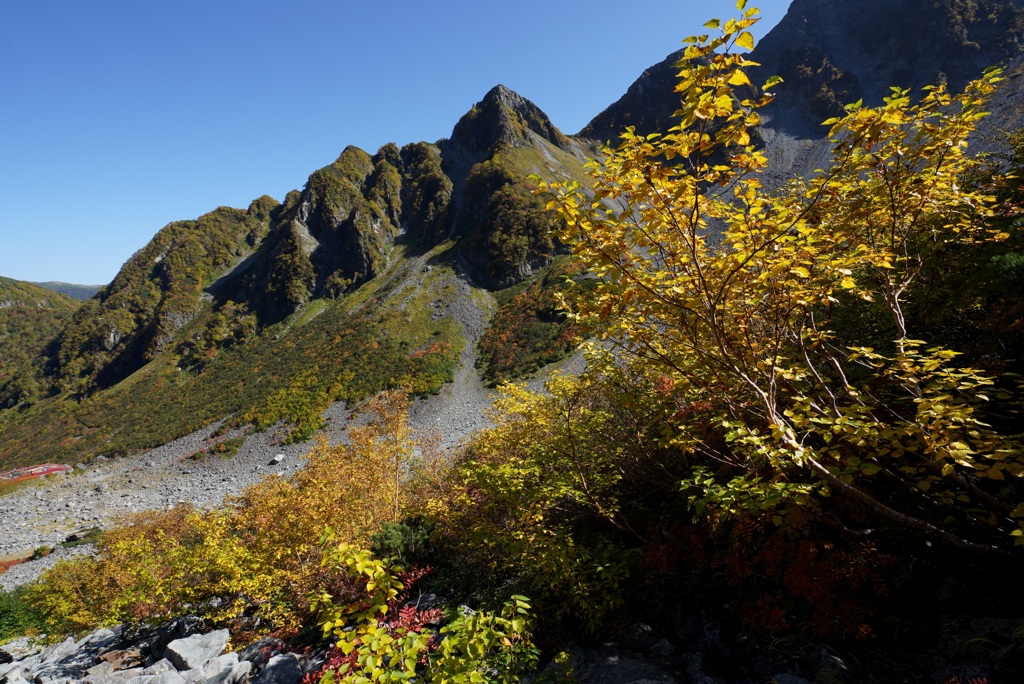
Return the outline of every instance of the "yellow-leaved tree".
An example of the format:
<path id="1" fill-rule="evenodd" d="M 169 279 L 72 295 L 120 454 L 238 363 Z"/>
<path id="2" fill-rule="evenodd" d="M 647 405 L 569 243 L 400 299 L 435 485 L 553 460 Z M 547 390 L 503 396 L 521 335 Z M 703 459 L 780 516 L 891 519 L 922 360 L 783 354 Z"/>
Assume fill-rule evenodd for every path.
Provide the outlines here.
<path id="1" fill-rule="evenodd" d="M 684 485 L 697 512 L 725 516 L 741 507 L 764 511 L 763 502 L 810 491 L 847 496 L 895 524 L 966 549 L 1005 552 L 1009 533 L 1020 537 L 1024 510 L 1017 482 L 1024 472 L 1024 453 L 1006 390 L 1019 389 L 955 364 L 956 352 L 927 342 L 929 331 L 907 315 L 907 300 L 927 260 L 950 245 L 1004 239 L 994 221 L 1000 209 L 990 188 L 965 182 L 979 164 L 966 153 L 967 142 L 1001 76 L 992 69 L 955 96 L 941 86 L 929 87 L 918 99 L 896 88 L 879 108 L 850 104 L 844 116 L 831 120 L 832 165 L 776 192 L 763 188 L 760 173 L 768 163 L 750 136 L 778 78 L 754 88 L 747 73 L 758 11 L 739 0 L 740 18 L 706 23 L 711 34 L 689 38 L 679 68 L 679 123 L 661 135 L 640 136 L 630 129 L 600 164 L 592 164 L 593 195 L 574 183 L 542 185 L 563 227 L 560 238 L 600 279 L 594 296 L 571 304 L 577 316 L 671 382 L 681 413 L 711 415 L 723 438 L 712 440 L 680 419 L 675 443 L 703 458 Z M 839 329 L 843 313 L 859 306 L 887 318 L 890 335 L 869 345 Z"/>

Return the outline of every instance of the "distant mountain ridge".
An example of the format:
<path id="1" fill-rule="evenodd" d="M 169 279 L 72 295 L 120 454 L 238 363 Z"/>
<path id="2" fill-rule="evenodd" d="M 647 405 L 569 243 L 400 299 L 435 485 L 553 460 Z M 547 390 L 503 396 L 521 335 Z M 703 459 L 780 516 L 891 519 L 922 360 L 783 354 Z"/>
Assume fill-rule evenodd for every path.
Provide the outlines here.
<path id="1" fill-rule="evenodd" d="M 84 300 L 88 299 L 97 293 L 104 285 L 90 285 L 76 284 L 59 281 L 54 281 L 38 282 L 26 281 L 34 285 L 66 295 L 77 300 Z"/>

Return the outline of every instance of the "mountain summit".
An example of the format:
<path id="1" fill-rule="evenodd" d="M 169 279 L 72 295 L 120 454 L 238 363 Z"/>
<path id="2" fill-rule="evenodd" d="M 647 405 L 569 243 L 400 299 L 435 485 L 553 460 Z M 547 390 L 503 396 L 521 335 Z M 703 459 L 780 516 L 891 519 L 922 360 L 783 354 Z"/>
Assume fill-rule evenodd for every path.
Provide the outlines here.
<path id="1" fill-rule="evenodd" d="M 530 143 L 529 132 L 566 151 L 570 146 L 570 140 L 556 128 L 545 113 L 533 103 L 500 83 L 493 88 L 461 118 L 454 128 L 450 141 L 451 146 L 471 155 L 488 155 L 493 153 L 502 145 L 520 147 Z"/>

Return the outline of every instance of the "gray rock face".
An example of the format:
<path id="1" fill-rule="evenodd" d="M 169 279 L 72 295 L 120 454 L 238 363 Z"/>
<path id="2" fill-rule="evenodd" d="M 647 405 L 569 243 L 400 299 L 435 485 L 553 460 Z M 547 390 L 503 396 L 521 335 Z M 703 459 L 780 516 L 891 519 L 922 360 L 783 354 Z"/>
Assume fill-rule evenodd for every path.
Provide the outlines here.
<path id="1" fill-rule="evenodd" d="M 195 669 L 201 667 L 207 662 L 223 653 L 229 639 L 229 633 L 226 628 L 205 634 L 196 634 L 189 637 L 171 642 L 167 647 L 165 656 L 179 671 Z"/>
<path id="2" fill-rule="evenodd" d="M 793 79 L 829 84 L 839 80 L 854 100 L 863 98 L 870 103 L 878 103 L 891 86 L 915 89 L 944 80 L 956 91 L 988 67 L 1015 57 L 1021 51 L 1021 3 L 1017 0 L 977 0 L 974 11 L 952 0 L 862 0 L 855 5 L 834 0 L 794 0 L 786 16 L 760 44 L 756 60 L 786 77 L 785 69 Z"/>
<path id="3" fill-rule="evenodd" d="M 71 638 L 48 648 L 40 654 L 38 662 L 31 670 L 33 679 L 40 682 L 81 678 L 95 666 L 96 655 L 113 647 L 119 640 L 119 630 L 101 629 L 85 637 L 77 642 Z M 114 668 L 108 663 L 102 663 L 112 672 Z M 26 661 L 22 661 L 24 667 Z"/>
<path id="4" fill-rule="evenodd" d="M 796 173 L 809 173 L 827 163 L 830 148 L 821 122 L 842 112 L 842 105 L 862 99 L 870 106 L 880 105 L 892 85 L 919 91 L 920 87 L 945 81 L 955 93 L 989 66 L 1005 64 L 1016 70 L 1024 48 L 1020 17 L 1024 14 L 1020 0 L 980 0 L 969 5 L 948 0 L 864 0 L 854 3 L 837 0 L 794 0 L 784 18 L 761 40 L 751 58 L 763 66 L 750 71 L 751 80 L 757 85 L 779 74 L 785 81 L 775 88 L 776 101 L 762 112 L 764 122 L 759 133 L 770 163 L 767 184 L 776 186 Z M 635 126 L 640 134 L 663 131 L 673 124 L 673 114 L 680 104 L 674 89 L 678 71 L 673 65 L 683 56 L 680 50 L 645 71 L 619 100 L 593 119 L 578 135 L 602 141 L 614 140 L 627 125 Z M 1023 119 L 1020 107 L 1002 107 L 996 101 L 992 117 L 982 123 L 982 139 L 987 131 L 1018 129 Z"/>

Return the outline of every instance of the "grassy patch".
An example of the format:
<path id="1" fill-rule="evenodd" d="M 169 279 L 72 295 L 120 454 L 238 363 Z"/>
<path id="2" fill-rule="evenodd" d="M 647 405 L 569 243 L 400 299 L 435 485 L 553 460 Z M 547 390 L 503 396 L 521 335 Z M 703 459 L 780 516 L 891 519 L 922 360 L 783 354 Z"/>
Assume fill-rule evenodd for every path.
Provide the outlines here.
<path id="1" fill-rule="evenodd" d="M 209 452 L 218 455 L 225 459 L 230 458 L 237 454 L 245 442 L 245 437 L 238 437 L 225 440 L 216 444 L 210 448 Z"/>
<path id="2" fill-rule="evenodd" d="M 0 481 L 0 497 L 8 495 L 26 486 L 33 481 L 27 480 L 8 481 Z"/>
<path id="3" fill-rule="evenodd" d="M 525 280 L 509 287 L 494 292 L 494 298 L 500 308 L 508 304 L 514 299 L 528 289 L 536 281 L 530 280 Z"/>
<path id="4" fill-rule="evenodd" d="M 490 313 L 495 309 L 496 299 L 489 291 L 478 287 L 472 287 L 470 293 L 472 301 L 483 311 Z"/>
<path id="5" fill-rule="evenodd" d="M 36 548 L 33 552 L 30 558 L 32 560 L 38 560 L 45 557 L 50 555 L 54 551 L 53 547 L 47 545 L 43 545 Z"/>
<path id="6" fill-rule="evenodd" d="M 585 172 L 584 165 L 577 157 L 553 146 L 546 146 L 544 150 L 531 146 L 502 149 L 501 156 L 512 168 L 517 170 L 524 176 L 536 174 L 545 178 L 562 182 L 575 180 L 585 187 L 590 187 L 593 181 Z"/>
<path id="7" fill-rule="evenodd" d="M 25 589 L 20 587 L 8 592 L 0 589 L 0 645 L 20 636 L 34 636 L 40 634 L 43 629 L 42 616 L 25 602 Z"/>
<path id="8" fill-rule="evenodd" d="M 238 453 L 245 441 L 245 437 L 243 436 L 218 441 L 193 453 L 188 456 L 189 460 L 199 461 L 210 455 L 215 455 L 225 459 L 231 458 Z"/>
<path id="9" fill-rule="evenodd" d="M 71 535 L 75 539 L 70 538 L 60 544 L 63 548 L 68 549 L 84 545 L 96 543 L 101 537 L 103 533 L 102 529 L 98 527 L 93 527 L 81 534 Z"/>

